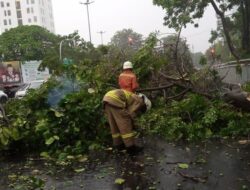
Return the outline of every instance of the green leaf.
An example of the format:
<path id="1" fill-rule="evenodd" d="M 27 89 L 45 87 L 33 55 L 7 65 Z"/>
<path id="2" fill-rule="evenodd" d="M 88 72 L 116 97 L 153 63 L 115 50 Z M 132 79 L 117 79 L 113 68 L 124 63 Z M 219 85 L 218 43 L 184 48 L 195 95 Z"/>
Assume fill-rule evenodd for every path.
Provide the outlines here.
<path id="1" fill-rule="evenodd" d="M 204 158 L 200 158 L 196 160 L 196 164 L 197 163 L 203 164 L 207 162 Z"/>
<path id="2" fill-rule="evenodd" d="M 50 137 L 50 138 L 46 140 L 45 144 L 47 145 L 51 145 L 56 139 L 54 137 Z"/>
<path id="3" fill-rule="evenodd" d="M 11 137 L 15 140 L 19 140 L 20 138 L 20 136 L 19 131 L 15 128 L 13 128 L 11 133 Z"/>
<path id="4" fill-rule="evenodd" d="M 78 157 L 78 162 L 85 162 L 89 159 L 88 158 L 87 156 L 80 156 L 82 157 Z"/>
<path id="5" fill-rule="evenodd" d="M 5 134 L 5 136 L 11 136 L 11 132 L 9 128 L 5 127 L 3 129 L 3 134 Z"/>
<path id="6" fill-rule="evenodd" d="M 75 157 L 71 155 L 69 155 L 68 154 L 67 159 L 71 160 L 76 158 Z"/>
<path id="7" fill-rule="evenodd" d="M 73 170 L 77 173 L 79 173 L 85 171 L 85 168 L 81 168 L 79 169 L 78 169 Z"/>
<path id="8" fill-rule="evenodd" d="M 45 144 L 48 145 L 50 145 L 55 142 L 55 141 L 60 139 L 58 135 L 57 137 L 56 135 L 52 137 L 50 137 L 50 138 L 46 140 Z"/>
<path id="9" fill-rule="evenodd" d="M 2 145 L 6 146 L 9 142 L 8 138 L 7 138 L 2 134 L 0 134 L 0 141 Z"/>
<path id="10" fill-rule="evenodd" d="M 47 153 L 49 152 L 42 152 L 41 151 L 40 156 L 46 158 L 50 158 L 49 154 Z"/>
<path id="11" fill-rule="evenodd" d="M 57 135 L 53 136 L 55 140 L 59 140 L 60 139 L 59 136 L 55 136 Z"/>
<path id="12" fill-rule="evenodd" d="M 178 164 L 178 167 L 182 169 L 188 169 L 189 167 L 189 165 L 185 163 L 182 163 Z"/>
<path id="13" fill-rule="evenodd" d="M 55 112 L 55 116 L 59 118 L 59 117 L 63 117 L 65 115 L 63 113 L 56 111 Z"/>
<path id="14" fill-rule="evenodd" d="M 150 185 L 149 190 L 156 190 L 156 187 L 152 186 L 151 187 Z"/>
<path id="15" fill-rule="evenodd" d="M 96 150 L 100 149 L 101 145 L 96 143 L 94 143 L 89 146 L 89 150 Z"/>
<path id="16" fill-rule="evenodd" d="M 115 181 L 115 184 L 121 185 L 122 184 L 126 181 L 125 180 L 121 178 L 117 178 Z"/>
<path id="17" fill-rule="evenodd" d="M 68 154 L 63 152 L 59 154 L 58 159 L 60 161 L 66 159 L 66 158 Z"/>

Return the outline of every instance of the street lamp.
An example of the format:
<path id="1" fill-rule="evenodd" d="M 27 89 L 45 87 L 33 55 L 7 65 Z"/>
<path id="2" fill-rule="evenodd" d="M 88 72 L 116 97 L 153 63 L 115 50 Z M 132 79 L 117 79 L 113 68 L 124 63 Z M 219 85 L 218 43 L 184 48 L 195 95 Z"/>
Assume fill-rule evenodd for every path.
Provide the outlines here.
<path id="1" fill-rule="evenodd" d="M 89 0 L 87 0 L 85 3 L 81 2 L 79 2 L 81 3 L 79 4 L 86 5 L 87 9 L 88 25 L 89 33 L 90 42 L 92 43 L 91 36 L 91 31 L 90 24 L 89 13 L 89 9 L 88 8 L 89 4 L 91 4 L 95 1 L 89 2 Z"/>
<path id="2" fill-rule="evenodd" d="M 75 37 L 77 37 L 77 35 L 73 36 L 72 38 L 68 39 L 63 39 L 60 43 L 59 50 L 60 60 L 62 60 L 62 48 L 63 42 L 68 41 L 72 41 L 75 48 L 76 44 Z"/>
<path id="3" fill-rule="evenodd" d="M 100 31 L 98 32 L 101 36 L 101 43 L 103 46 L 103 33 L 104 35 L 105 31 Z"/>

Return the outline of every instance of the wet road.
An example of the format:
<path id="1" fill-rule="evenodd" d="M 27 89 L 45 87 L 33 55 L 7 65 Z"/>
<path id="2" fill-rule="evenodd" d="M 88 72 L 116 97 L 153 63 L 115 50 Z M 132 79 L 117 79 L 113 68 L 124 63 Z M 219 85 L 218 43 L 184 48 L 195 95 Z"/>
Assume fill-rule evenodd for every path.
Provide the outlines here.
<path id="1" fill-rule="evenodd" d="M 87 164 L 78 164 L 73 166 L 72 169 L 62 169 L 59 167 L 55 167 L 48 162 L 30 159 L 25 161 L 1 161 L 0 178 L 0 190 L 21 189 L 35 189 L 35 187 L 43 187 L 47 190 L 76 190 L 80 189 L 91 190 L 144 190 L 148 189 L 171 190 L 181 189 L 190 190 L 237 190 L 250 189 L 250 145 L 241 145 L 231 142 L 229 143 L 225 141 L 219 142 L 216 141 L 197 144 L 183 144 L 178 145 L 166 142 L 156 137 L 146 139 L 144 144 L 145 148 L 144 153 L 135 157 L 131 157 L 124 153 L 115 153 L 110 150 L 92 154 Z M 121 184 L 115 184 L 116 179 L 120 179 Z"/>

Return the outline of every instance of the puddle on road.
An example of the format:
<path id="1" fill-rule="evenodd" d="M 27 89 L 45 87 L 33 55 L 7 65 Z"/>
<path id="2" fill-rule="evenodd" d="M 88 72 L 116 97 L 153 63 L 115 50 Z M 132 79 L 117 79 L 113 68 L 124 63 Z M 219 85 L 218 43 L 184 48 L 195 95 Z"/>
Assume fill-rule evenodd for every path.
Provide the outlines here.
<path id="1" fill-rule="evenodd" d="M 115 154 L 110 151 L 105 151 L 92 156 L 91 161 L 87 165 L 79 164 L 72 169 L 63 170 L 59 167 L 55 167 L 46 162 L 37 160 L 21 161 L 1 161 L 0 178 L 0 190 L 21 189 L 28 189 L 27 184 L 34 187 L 44 186 L 44 189 L 53 190 L 76 190 L 80 189 L 91 190 L 144 190 L 148 189 L 171 190 L 182 189 L 189 190 L 219 190 L 224 189 L 233 190 L 250 189 L 250 146 L 224 142 L 223 143 L 215 142 L 200 143 L 199 145 L 180 144 L 180 145 L 171 144 L 157 138 L 147 138 L 145 142 L 145 148 L 144 153 L 135 157 L 131 157 L 124 153 Z M 122 184 L 114 184 L 117 179 Z M 20 180 L 20 176 L 24 176 Z M 13 178 L 16 178 L 13 182 Z"/>

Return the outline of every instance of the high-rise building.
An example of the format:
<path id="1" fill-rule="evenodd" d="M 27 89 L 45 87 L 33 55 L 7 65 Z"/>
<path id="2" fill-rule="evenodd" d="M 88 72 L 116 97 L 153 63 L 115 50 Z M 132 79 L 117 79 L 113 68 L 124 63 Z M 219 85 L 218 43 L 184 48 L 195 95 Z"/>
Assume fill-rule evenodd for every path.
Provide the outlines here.
<path id="1" fill-rule="evenodd" d="M 0 0 L 0 34 L 12 28 L 22 25 L 37 25 L 45 28 L 51 32 L 55 32 L 54 26 L 54 22 L 52 6 L 52 0 Z"/>

